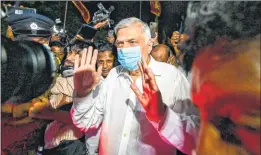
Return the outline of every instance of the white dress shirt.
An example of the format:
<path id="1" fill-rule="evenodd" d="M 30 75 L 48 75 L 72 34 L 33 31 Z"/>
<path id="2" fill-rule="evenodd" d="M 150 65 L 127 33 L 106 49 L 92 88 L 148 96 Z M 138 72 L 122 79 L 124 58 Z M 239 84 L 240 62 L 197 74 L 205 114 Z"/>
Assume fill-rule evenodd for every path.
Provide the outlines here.
<path id="1" fill-rule="evenodd" d="M 86 147 L 88 150 L 88 155 L 98 155 L 99 140 L 100 136 L 101 128 L 102 125 L 101 125 L 97 128 L 93 128 L 91 129 L 87 132 L 85 132 L 85 137 Z M 101 76 L 101 79 L 99 84 L 102 84 L 105 79 Z M 98 86 L 97 88 L 99 88 Z M 94 89 L 96 89 L 95 87 Z"/>
<path id="2" fill-rule="evenodd" d="M 184 75 L 180 72 L 174 66 L 156 61 L 151 56 L 151 60 L 148 66 L 151 68 L 155 76 L 157 84 L 161 92 L 163 101 L 168 107 L 165 114 L 164 119 L 159 122 L 159 124 L 149 121 L 146 116 L 144 109 L 139 102 L 130 86 L 132 80 L 128 73 L 128 71 L 121 66 L 119 66 L 111 70 L 104 82 L 91 92 L 88 96 L 81 98 L 74 98 L 74 102 L 71 111 L 72 118 L 75 125 L 83 130 L 82 131 L 88 132 L 99 127 L 102 122 L 102 126 L 100 138 L 99 155 L 176 155 L 176 148 L 187 154 L 191 154 L 192 149 L 196 147 L 195 146 L 198 128 L 198 120 L 199 116 L 183 112 L 189 109 L 182 109 L 182 113 L 177 113 L 175 109 L 176 104 L 184 103 L 178 101 L 185 100 L 190 99 L 189 90 L 189 84 Z M 142 81 L 140 76 L 135 82 L 138 87 L 142 92 Z M 188 102 L 184 102 L 186 105 Z"/>
<path id="3" fill-rule="evenodd" d="M 178 68 L 178 70 L 182 72 L 189 82 L 190 84 L 191 82 L 191 71 L 187 72 L 184 70 L 185 69 L 180 66 L 176 67 Z"/>

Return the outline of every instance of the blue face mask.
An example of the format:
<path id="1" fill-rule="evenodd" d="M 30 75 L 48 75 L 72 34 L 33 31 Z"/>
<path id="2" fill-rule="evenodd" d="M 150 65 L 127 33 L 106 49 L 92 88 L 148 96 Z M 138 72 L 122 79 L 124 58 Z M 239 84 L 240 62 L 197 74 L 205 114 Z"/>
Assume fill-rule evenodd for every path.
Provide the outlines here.
<path id="1" fill-rule="evenodd" d="M 141 51 L 140 46 L 134 46 L 136 47 L 124 48 L 117 48 L 118 54 L 117 52 L 118 56 L 118 60 L 123 67 L 130 71 L 133 71 L 138 69 L 138 61 L 141 61 Z"/>

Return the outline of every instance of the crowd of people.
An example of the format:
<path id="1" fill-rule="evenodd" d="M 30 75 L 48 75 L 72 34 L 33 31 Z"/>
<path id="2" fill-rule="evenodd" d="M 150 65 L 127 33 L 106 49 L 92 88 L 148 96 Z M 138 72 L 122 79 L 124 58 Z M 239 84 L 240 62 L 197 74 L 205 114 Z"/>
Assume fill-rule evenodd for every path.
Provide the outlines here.
<path id="1" fill-rule="evenodd" d="M 36 132 L 34 137 L 26 137 L 31 146 L 26 144 L 26 152 L 14 153 L 8 147 L 13 144 L 4 145 L 1 150 L 3 154 L 32 154 L 41 153 L 45 155 L 129 155 L 179 155 L 183 154 L 192 155 L 215 155 L 260 154 L 260 109 L 260 93 L 260 60 L 260 7 L 260 3 L 234 2 L 191 2 L 188 6 L 184 32 L 174 31 L 167 44 L 159 43 L 157 31 L 152 35 L 149 26 L 141 20 L 135 17 L 124 18 L 114 26 L 114 34 L 110 31 L 100 39 L 96 36 L 91 40 L 93 45 L 86 48 L 72 47 L 67 54 L 61 45 L 49 43 L 61 39 L 53 30 L 55 22 L 51 19 L 42 15 L 29 13 L 9 16 L 7 20 L 8 25 L 7 36 L 13 40 L 31 40 L 50 47 L 56 58 L 58 64 L 65 68 L 57 76 L 52 87 L 42 95 L 27 103 L 16 105 L 8 102 L 2 105 L 2 113 L 9 114 L 16 120 L 9 121 L 2 125 L 2 129 L 13 127 L 28 130 L 27 125 L 33 122 L 41 124 L 26 133 Z M 102 29 L 102 24 L 98 23 L 94 28 Z M 240 11 L 245 8 L 245 14 Z M 252 23 L 244 18 L 250 18 Z M 227 11 L 229 7 L 234 9 Z M 224 26 L 214 25 L 218 23 Z"/>

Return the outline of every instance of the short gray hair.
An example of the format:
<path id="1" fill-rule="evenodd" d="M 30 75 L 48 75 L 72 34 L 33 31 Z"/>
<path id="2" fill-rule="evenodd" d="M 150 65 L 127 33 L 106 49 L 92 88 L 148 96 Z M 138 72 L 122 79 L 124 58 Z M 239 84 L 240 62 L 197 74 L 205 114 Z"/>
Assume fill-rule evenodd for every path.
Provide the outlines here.
<path id="1" fill-rule="evenodd" d="M 120 29 L 128 27 L 133 24 L 136 23 L 140 23 L 142 26 L 142 32 L 146 35 L 148 39 L 151 39 L 151 34 L 150 29 L 148 25 L 149 24 L 147 24 L 141 20 L 135 17 L 129 17 L 131 18 L 126 18 L 122 20 L 116 25 L 114 29 L 116 35 L 117 33 Z"/>

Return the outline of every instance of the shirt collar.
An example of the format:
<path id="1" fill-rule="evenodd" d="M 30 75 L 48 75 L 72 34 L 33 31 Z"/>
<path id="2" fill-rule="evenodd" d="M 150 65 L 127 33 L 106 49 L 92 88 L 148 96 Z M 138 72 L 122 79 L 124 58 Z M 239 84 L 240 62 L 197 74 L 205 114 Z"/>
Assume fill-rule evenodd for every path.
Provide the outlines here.
<path id="1" fill-rule="evenodd" d="M 156 61 L 151 55 L 150 58 L 151 58 L 149 64 L 148 65 L 149 69 L 150 67 L 155 76 L 161 76 L 162 72 L 161 73 L 162 69 L 163 68 L 158 67 L 160 66 L 158 61 Z"/>
<path id="2" fill-rule="evenodd" d="M 159 63 L 158 65 L 159 61 L 158 63 L 151 55 L 150 57 L 150 61 L 148 65 L 149 68 L 151 69 L 155 76 L 161 76 L 162 72 L 161 73 L 161 68 L 159 68 Z M 128 70 L 124 68 L 121 66 L 119 68 L 119 72 L 118 76 L 123 75 L 127 75 L 125 74 L 129 75 L 129 74 Z"/>

